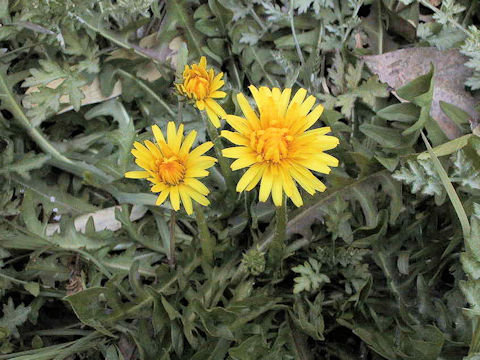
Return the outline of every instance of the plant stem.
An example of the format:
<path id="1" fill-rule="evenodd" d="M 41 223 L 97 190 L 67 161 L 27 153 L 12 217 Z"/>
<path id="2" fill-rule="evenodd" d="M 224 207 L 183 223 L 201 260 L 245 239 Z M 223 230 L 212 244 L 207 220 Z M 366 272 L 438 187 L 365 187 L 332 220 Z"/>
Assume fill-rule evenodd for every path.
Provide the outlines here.
<path id="1" fill-rule="evenodd" d="M 213 266 L 215 243 L 215 239 L 211 236 L 202 207 L 199 205 L 195 205 L 195 210 L 194 208 L 199 234 L 199 239 L 202 251 L 202 263 L 207 269 Z"/>
<path id="2" fill-rule="evenodd" d="M 289 12 L 291 30 L 293 37 L 297 53 L 299 57 L 302 67 L 306 66 L 305 65 L 305 62 L 303 54 L 296 35 L 294 20 L 294 3 L 292 0 Z"/>
<path id="3" fill-rule="evenodd" d="M 275 218 L 276 219 L 274 235 L 273 239 L 270 245 L 269 254 L 269 259 L 270 267 L 276 270 L 280 268 L 282 260 L 285 247 L 286 235 L 287 213 L 286 205 L 286 201 L 285 196 L 281 206 L 276 207 L 276 211 Z"/>
<path id="4" fill-rule="evenodd" d="M 175 113 L 165 101 L 160 97 L 142 80 L 137 78 L 137 77 L 130 73 L 122 69 L 118 68 L 116 72 L 125 77 L 135 82 L 153 98 L 161 105 L 162 105 L 173 119 L 177 119 L 177 115 Z"/>
<path id="5" fill-rule="evenodd" d="M 224 158 L 222 154 L 223 146 L 217 130 L 207 117 L 201 112 L 203 120 L 206 124 L 208 134 L 214 145 L 215 152 L 219 163 L 220 169 L 225 180 L 227 186 L 227 190 L 232 197 L 232 199 L 236 197 L 235 185 L 233 179 L 232 175 L 232 171 L 228 162 L 226 158 Z"/>
<path id="6" fill-rule="evenodd" d="M 447 20 L 454 26 L 465 33 L 467 36 L 470 35 L 470 32 L 457 22 L 453 17 L 454 16 L 446 16 Z M 431 4 L 426 0 L 420 0 L 420 3 L 424 6 L 428 8 L 437 14 L 444 15 L 445 15 L 441 10 Z"/>
<path id="7" fill-rule="evenodd" d="M 2 98 L 2 105 L 12 113 L 14 121 L 25 130 L 32 140 L 41 148 L 43 152 L 51 156 L 49 163 L 66 171 L 73 173 L 78 176 L 86 178 L 89 173 L 94 175 L 103 182 L 112 182 L 114 178 L 92 165 L 82 162 L 71 160 L 59 152 L 47 139 L 44 134 L 33 125 L 25 113 L 22 107 L 15 97 L 7 80 L 7 74 L 0 73 L 0 95 Z"/>
<path id="8" fill-rule="evenodd" d="M 171 268 L 174 268 L 176 264 L 175 243 L 175 237 L 176 215 L 176 211 L 172 209 L 171 212 L 169 227 L 170 233 L 170 239 L 168 255 L 168 263 Z"/>

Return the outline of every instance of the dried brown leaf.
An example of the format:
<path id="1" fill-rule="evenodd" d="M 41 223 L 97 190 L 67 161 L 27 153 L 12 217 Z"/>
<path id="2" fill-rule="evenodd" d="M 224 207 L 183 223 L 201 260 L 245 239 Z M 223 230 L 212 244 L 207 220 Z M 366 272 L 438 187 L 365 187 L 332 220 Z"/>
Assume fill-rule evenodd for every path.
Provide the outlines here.
<path id="1" fill-rule="evenodd" d="M 431 63 L 435 66 L 433 100 L 430 114 L 438 123 L 449 139 L 453 139 L 462 135 L 458 126 L 444 114 L 440 107 L 440 100 L 452 104 L 462 109 L 475 119 L 478 115 L 474 107 L 480 98 L 474 98 L 464 87 L 465 80 L 471 75 L 472 71 L 464 65 L 468 59 L 456 50 L 441 51 L 432 47 L 423 47 L 398 50 L 380 55 L 362 57 L 367 65 L 373 73 L 378 75 L 381 81 L 396 89 L 416 78 L 429 72 Z"/>

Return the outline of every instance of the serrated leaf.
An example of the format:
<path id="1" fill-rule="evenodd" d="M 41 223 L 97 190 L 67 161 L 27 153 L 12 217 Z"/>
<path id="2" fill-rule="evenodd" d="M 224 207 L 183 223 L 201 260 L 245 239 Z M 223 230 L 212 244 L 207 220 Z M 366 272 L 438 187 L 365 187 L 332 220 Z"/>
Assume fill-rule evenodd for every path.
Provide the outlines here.
<path id="1" fill-rule="evenodd" d="M 15 307 L 14 303 L 12 298 L 10 296 L 7 303 L 4 303 L 2 308 L 3 314 L 2 318 L 0 320 L 0 327 L 7 328 L 10 334 L 16 338 L 20 337 L 17 327 L 23 325 L 26 321 L 28 317 L 29 312 L 31 311 L 31 307 L 27 306 L 27 308 L 23 303 Z"/>

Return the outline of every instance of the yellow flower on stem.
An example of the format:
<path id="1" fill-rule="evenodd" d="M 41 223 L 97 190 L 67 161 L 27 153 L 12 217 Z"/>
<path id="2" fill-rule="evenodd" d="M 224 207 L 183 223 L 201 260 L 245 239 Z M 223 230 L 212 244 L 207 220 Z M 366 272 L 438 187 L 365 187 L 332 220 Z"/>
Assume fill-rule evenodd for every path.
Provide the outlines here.
<path id="1" fill-rule="evenodd" d="M 197 108 L 202 111 L 205 110 L 210 120 L 215 127 L 220 127 L 220 123 L 219 118 L 225 118 L 227 114 L 215 99 L 219 99 L 223 98 L 228 94 L 219 90 L 224 84 L 222 71 L 216 75 L 213 69 L 207 69 L 207 63 L 206 59 L 203 55 L 198 64 L 186 65 L 183 74 L 183 83 L 175 84 L 177 91 L 182 95 L 194 101 Z"/>
<path id="2" fill-rule="evenodd" d="M 271 192 L 274 204 L 278 207 L 282 205 L 284 192 L 296 206 L 304 205 L 297 186 L 298 184 L 312 195 L 317 191 L 324 191 L 326 187 L 311 171 L 329 174 L 331 166 L 338 166 L 338 160 L 324 151 L 335 148 L 339 143 L 338 138 L 326 135 L 332 130 L 328 127 L 310 129 L 323 113 L 323 105 L 318 105 L 310 112 L 316 101 L 315 96 L 309 96 L 305 99 L 308 92 L 304 89 L 299 89 L 290 101 L 291 89 L 284 90 L 250 86 L 249 88 L 257 105 L 258 113 L 253 110 L 243 94 L 237 94 L 238 102 L 245 117 L 227 115 L 226 120 L 236 132 L 222 130 L 221 135 L 238 146 L 224 149 L 222 153 L 225 157 L 238 159 L 231 164 L 232 171 L 249 167 L 237 184 L 237 191 L 251 190 L 260 182 L 259 201 L 266 202 Z"/>
<path id="3" fill-rule="evenodd" d="M 155 204 L 160 206 L 169 196 L 173 210 L 179 211 L 181 201 L 188 215 L 192 214 L 193 210 L 192 199 L 202 205 L 207 206 L 210 202 L 205 196 L 209 194 L 209 189 L 197 179 L 205 177 L 210 173 L 205 169 L 212 167 L 217 160 L 209 156 L 202 155 L 214 146 L 212 142 L 206 142 L 191 150 L 196 137 L 196 131 L 192 131 L 184 138 L 184 126 L 180 125 L 177 131 L 174 122 L 169 122 L 167 128 L 167 139 L 166 141 L 161 130 L 157 125 L 153 125 L 152 130 L 157 143 L 146 140 L 143 145 L 136 141 L 131 152 L 136 158 L 135 162 L 145 170 L 139 171 L 131 171 L 124 174 L 126 178 L 140 179 L 145 178 L 153 184 L 151 191 L 155 193 L 160 193 Z"/>

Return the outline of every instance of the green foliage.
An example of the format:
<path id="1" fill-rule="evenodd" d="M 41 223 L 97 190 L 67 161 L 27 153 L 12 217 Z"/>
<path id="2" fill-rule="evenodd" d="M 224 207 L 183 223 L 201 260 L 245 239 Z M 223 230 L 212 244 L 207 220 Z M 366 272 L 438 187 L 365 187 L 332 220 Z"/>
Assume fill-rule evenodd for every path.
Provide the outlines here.
<path id="1" fill-rule="evenodd" d="M 23 303 L 18 306 L 15 306 L 12 298 L 9 298 L 7 303 L 3 305 L 3 315 L 0 321 L 0 329 L 3 329 L 2 334 L 4 338 L 10 335 L 14 336 L 16 338 L 20 337 L 17 327 L 25 323 L 31 310 L 31 307 L 26 307 Z"/>
<path id="2" fill-rule="evenodd" d="M 394 173 L 393 177 L 398 180 L 403 182 L 411 186 L 411 193 L 421 193 L 425 195 L 435 196 L 435 201 L 439 204 L 443 203 L 446 197 L 446 194 L 439 177 L 431 161 L 425 160 L 421 160 L 417 161 L 413 160 L 408 160 L 406 166 L 404 166 Z"/>
<path id="3" fill-rule="evenodd" d="M 480 141 L 473 133 L 449 141 L 431 114 L 439 70 L 434 68 L 394 91 L 368 70 L 363 55 L 384 53 L 398 48 L 432 45 L 442 49 L 460 48 L 473 72 L 465 84 L 473 90 L 480 89 L 480 54 L 479 9 L 475 2 L 446 0 L 436 7 L 432 1 L 244 0 L 93 1 L 89 0 L 9 1 L 0 1 L 0 37 L 3 49 L 0 70 L 0 345 L 1 359 L 165 359 L 237 359 L 241 360 L 314 359 L 343 360 L 477 359 L 480 355 L 479 323 L 480 299 Z M 132 142 L 152 139 L 151 126 L 157 123 L 164 131 L 168 120 L 180 121 L 198 132 L 198 143 L 209 138 L 198 111 L 187 103 L 179 104 L 172 87 L 186 65 L 205 55 L 210 66 L 224 72 L 226 97 L 221 104 L 228 113 L 240 115 L 235 93 L 248 93 L 247 85 L 305 88 L 326 106 L 318 126 L 329 125 L 341 144 L 331 152 L 341 163 L 329 175 L 320 175 L 328 190 L 313 196 L 303 193 L 304 207 L 288 209 L 286 246 L 279 249 L 278 263 L 267 262 L 274 232 L 275 208 L 271 202 L 259 203 L 256 191 L 232 196 L 218 166 L 206 178 L 211 206 L 204 208 L 207 229 L 215 242 L 213 262 L 203 260 L 200 230 L 195 218 L 179 211 L 173 223 L 169 203 L 157 206 L 146 182 L 124 179 L 124 173 L 135 168 L 131 154 Z M 440 102 L 441 110 L 464 131 L 471 118 L 454 103 Z M 420 132 L 424 131 L 434 148 L 427 152 Z M 175 261 L 172 265 L 171 230 L 175 236 Z M 440 177 L 436 154 L 446 172 Z"/>
<path id="4" fill-rule="evenodd" d="M 330 279 L 325 275 L 320 272 L 321 268 L 321 264 L 317 261 L 312 258 L 303 264 L 292 268 L 292 272 L 293 271 L 301 275 L 294 279 L 295 285 L 293 291 L 294 294 L 297 294 L 303 291 L 314 292 L 318 291 L 324 283 L 329 283 Z"/>

